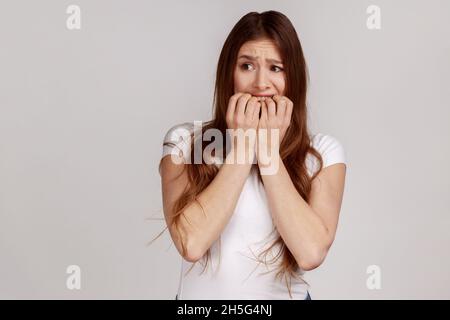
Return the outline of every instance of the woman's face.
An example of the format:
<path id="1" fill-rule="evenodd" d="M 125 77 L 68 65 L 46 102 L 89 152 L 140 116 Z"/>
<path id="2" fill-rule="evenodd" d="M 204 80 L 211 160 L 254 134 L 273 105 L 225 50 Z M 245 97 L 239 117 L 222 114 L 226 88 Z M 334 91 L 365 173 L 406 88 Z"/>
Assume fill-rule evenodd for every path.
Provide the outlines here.
<path id="1" fill-rule="evenodd" d="M 283 62 L 276 46 L 270 39 L 249 41 L 243 44 L 238 52 L 237 61 L 234 72 L 234 93 L 242 92 L 249 93 L 255 96 L 260 96 L 284 95 L 285 91 L 285 74 Z"/>

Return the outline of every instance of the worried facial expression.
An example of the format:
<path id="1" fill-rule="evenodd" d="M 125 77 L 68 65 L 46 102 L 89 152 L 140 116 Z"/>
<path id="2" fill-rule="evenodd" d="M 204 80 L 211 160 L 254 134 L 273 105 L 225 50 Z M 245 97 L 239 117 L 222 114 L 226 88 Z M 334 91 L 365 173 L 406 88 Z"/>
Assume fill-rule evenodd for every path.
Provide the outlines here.
<path id="1" fill-rule="evenodd" d="M 263 96 L 284 95 L 285 91 L 285 85 L 286 79 L 283 62 L 276 46 L 270 39 L 249 41 L 243 44 L 238 52 L 237 61 L 234 72 L 234 93 L 241 92 L 249 93 L 254 96 Z"/>

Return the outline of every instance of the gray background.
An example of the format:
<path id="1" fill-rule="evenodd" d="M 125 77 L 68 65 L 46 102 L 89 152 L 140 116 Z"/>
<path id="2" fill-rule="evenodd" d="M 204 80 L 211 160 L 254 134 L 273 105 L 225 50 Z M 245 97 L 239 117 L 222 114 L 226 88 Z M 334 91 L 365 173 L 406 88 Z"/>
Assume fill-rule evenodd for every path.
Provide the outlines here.
<path id="1" fill-rule="evenodd" d="M 450 256 L 448 246 L 450 242 L 450 143 L 450 89 L 450 1 L 419 1 L 197 1 L 8 1 L 0 1 L 0 298 L 63 299 L 173 299 L 178 286 L 180 259 L 167 231 L 150 246 L 145 245 L 165 227 L 165 221 L 146 218 L 163 218 L 160 179 L 157 168 L 164 134 L 172 125 L 186 121 L 211 119 L 215 67 L 223 42 L 234 24 L 249 11 L 278 10 L 287 15 L 297 29 L 309 68 L 311 81 L 308 96 L 311 130 L 336 136 L 345 147 L 348 162 L 346 186 L 336 240 L 323 266 L 307 273 L 313 299 L 377 299 L 450 298 Z M 81 266 L 81 290 L 66 289 L 66 267 L 73 264 Z M 66 9 L 71 3 L 81 6 L 81 30 L 68 31 Z M 381 30 L 368 30 L 366 9 L 371 3 L 381 7 Z M 381 268 L 381 290 L 370 290 L 366 287 L 367 267 L 374 264 Z"/>

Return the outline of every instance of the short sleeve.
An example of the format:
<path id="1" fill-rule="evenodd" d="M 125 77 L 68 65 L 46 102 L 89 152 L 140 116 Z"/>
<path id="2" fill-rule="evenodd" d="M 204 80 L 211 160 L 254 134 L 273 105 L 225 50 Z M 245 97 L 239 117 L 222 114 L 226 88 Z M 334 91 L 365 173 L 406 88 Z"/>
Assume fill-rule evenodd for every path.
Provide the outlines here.
<path id="1" fill-rule="evenodd" d="M 187 123 L 182 123 L 184 124 L 179 124 L 172 127 L 168 130 L 163 139 L 162 150 L 162 154 L 161 158 L 167 155 L 171 155 L 172 154 L 187 158 L 190 154 L 190 147 L 191 135 L 193 127 L 193 124 Z"/>
<path id="2" fill-rule="evenodd" d="M 342 163 L 347 164 L 346 154 L 343 146 L 339 140 L 333 136 L 320 133 L 318 133 L 312 137 L 311 142 L 312 146 L 321 154 L 323 162 L 323 168 L 324 168 L 337 163 Z M 309 154 L 309 162 L 308 166 L 310 169 L 310 173 L 315 172 L 318 168 L 318 162 L 316 158 Z"/>

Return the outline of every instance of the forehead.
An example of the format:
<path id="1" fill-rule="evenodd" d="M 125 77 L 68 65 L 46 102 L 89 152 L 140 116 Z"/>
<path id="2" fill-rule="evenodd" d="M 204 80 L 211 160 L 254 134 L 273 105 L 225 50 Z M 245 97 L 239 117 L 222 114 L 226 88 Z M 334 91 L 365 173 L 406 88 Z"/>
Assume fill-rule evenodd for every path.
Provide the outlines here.
<path id="1" fill-rule="evenodd" d="M 254 40 L 245 42 L 241 47 L 239 51 L 239 55 L 243 54 L 247 54 L 255 56 L 258 56 L 259 54 L 263 54 L 271 58 L 276 59 L 280 59 L 281 57 L 278 49 L 276 45 L 272 40 L 266 39 L 259 40 Z"/>

